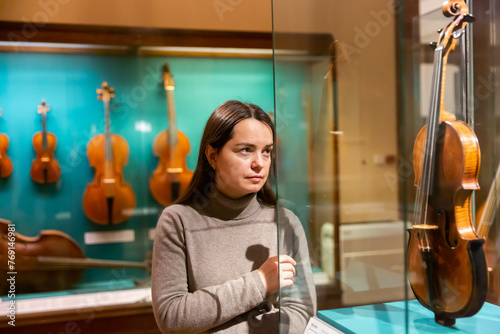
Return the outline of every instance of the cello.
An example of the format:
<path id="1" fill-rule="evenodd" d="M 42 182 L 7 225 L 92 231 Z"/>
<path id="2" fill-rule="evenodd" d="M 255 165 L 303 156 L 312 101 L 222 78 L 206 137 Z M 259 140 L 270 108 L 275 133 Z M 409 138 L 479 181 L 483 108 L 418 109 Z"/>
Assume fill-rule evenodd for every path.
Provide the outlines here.
<path id="1" fill-rule="evenodd" d="M 456 39 L 463 33 L 467 23 L 475 21 L 463 0 L 450 0 L 443 3 L 443 14 L 448 17 L 454 17 L 453 21 L 440 31 L 438 42 L 434 44 L 434 68 L 432 85 L 430 114 L 426 125 L 421 129 L 416 138 L 413 153 L 417 201 L 414 224 L 409 230 L 408 253 L 408 265 L 410 285 L 418 301 L 435 314 L 435 320 L 439 325 L 452 326 L 458 318 L 472 316 L 480 310 L 486 298 L 488 280 L 487 268 L 483 246 L 485 241 L 475 231 L 471 211 L 471 199 L 473 190 L 478 189 L 478 175 L 480 164 L 480 153 L 478 141 L 472 129 L 464 122 L 457 120 L 454 115 L 445 111 L 443 103 L 444 89 L 444 74 L 449 53 L 455 47 Z"/>
<path id="2" fill-rule="evenodd" d="M 131 186 L 124 181 L 122 169 L 127 162 L 129 153 L 129 148 L 128 144 L 124 138 L 116 134 L 111 133 L 109 106 L 110 99 L 114 96 L 114 89 L 110 87 L 104 82 L 101 89 L 97 90 L 98 96 L 98 100 L 102 100 L 104 104 L 105 116 L 105 134 L 101 134 L 96 136 L 89 141 L 87 148 L 87 153 L 90 165 L 95 168 L 95 174 L 93 182 L 87 185 L 83 198 L 83 209 L 88 218 L 98 224 L 114 224 L 122 222 L 130 218 L 133 214 L 136 204 L 136 200 Z"/>
<path id="3" fill-rule="evenodd" d="M 159 162 L 157 167 L 149 181 L 150 190 L 155 200 L 163 206 L 167 206 L 177 199 L 187 188 L 193 176 L 193 172 L 188 169 L 186 163 L 186 157 L 190 152 L 190 144 L 187 136 L 177 129 L 175 111 L 174 94 L 175 84 L 171 73 L 168 64 L 165 64 L 163 73 L 165 90 L 167 99 L 168 129 L 158 134 L 154 141 L 153 148 L 153 152 L 155 156 L 159 157 Z"/>
<path id="4" fill-rule="evenodd" d="M 34 149 L 36 153 L 36 158 L 33 160 L 30 173 L 32 178 L 35 182 L 44 184 L 56 182 L 60 178 L 61 172 L 59 164 L 54 155 L 57 143 L 57 138 L 53 133 L 47 132 L 46 119 L 47 112 L 50 110 L 50 106 L 46 104 L 45 100 L 42 100 L 37 111 L 42 117 L 42 131 L 35 134 L 32 141 Z"/>
<path id="5" fill-rule="evenodd" d="M 9 139 L 6 134 L 0 133 L 0 178 L 6 178 L 12 173 L 13 169 L 12 163 L 10 158 L 7 156 L 6 152 L 9 146 Z M 2 115 L 2 111 L 0 108 L 0 116 Z"/>
<path id="6" fill-rule="evenodd" d="M 16 272 L 16 292 L 20 293 L 65 290 L 70 288 L 79 281 L 85 269 L 92 268 L 140 268 L 150 272 L 151 266 L 150 253 L 143 262 L 94 259 L 87 258 L 78 243 L 69 235 L 59 230 L 42 230 L 36 237 L 28 237 L 14 231 L 16 225 L 7 220 L 0 218 L 0 279 L 5 283 L 9 272 Z M 14 245 L 11 240 L 15 240 L 15 254 L 11 252 Z"/>

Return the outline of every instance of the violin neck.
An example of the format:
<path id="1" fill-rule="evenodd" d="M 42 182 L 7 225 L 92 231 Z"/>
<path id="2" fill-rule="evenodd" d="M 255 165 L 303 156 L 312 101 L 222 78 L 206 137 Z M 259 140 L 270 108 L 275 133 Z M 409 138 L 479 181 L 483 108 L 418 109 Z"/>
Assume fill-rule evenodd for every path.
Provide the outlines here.
<path id="1" fill-rule="evenodd" d="M 112 162 L 113 160 L 112 142 L 111 135 L 110 115 L 109 110 L 109 101 L 104 100 L 105 118 L 105 161 L 108 162 Z"/>
<path id="2" fill-rule="evenodd" d="M 41 268 L 45 270 L 70 269 L 79 269 L 102 268 L 131 268 L 148 269 L 148 263 L 146 262 L 104 260 L 85 258 L 58 257 L 52 256 L 37 256 L 35 257 L 22 257 L 18 259 L 18 263 L 16 263 L 16 268 L 19 270 L 35 270 Z"/>
<path id="3" fill-rule="evenodd" d="M 43 150 L 47 150 L 48 148 L 47 130 L 46 127 L 46 112 L 42 113 L 42 146 Z"/>
<path id="4" fill-rule="evenodd" d="M 439 128 L 442 95 L 443 75 L 444 74 L 443 67 L 443 47 L 439 47 L 435 49 L 434 58 L 434 62 L 430 109 L 427 125 L 427 130 L 423 163 L 422 176 L 420 182 L 420 191 L 422 196 L 430 196 L 432 192 L 432 188 L 437 145 L 436 144 Z"/>
<path id="5" fill-rule="evenodd" d="M 168 138 L 170 147 L 171 146 L 175 146 L 177 143 L 177 130 L 176 117 L 175 108 L 174 91 L 173 87 L 166 90 L 167 105 L 168 127 L 169 134 Z"/>

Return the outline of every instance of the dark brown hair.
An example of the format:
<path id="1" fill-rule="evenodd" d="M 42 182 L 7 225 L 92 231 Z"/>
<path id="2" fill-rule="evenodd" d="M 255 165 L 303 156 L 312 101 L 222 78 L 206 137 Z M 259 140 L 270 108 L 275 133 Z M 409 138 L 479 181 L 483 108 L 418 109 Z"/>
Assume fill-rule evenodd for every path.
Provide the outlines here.
<path id="1" fill-rule="evenodd" d="M 205 154 L 206 147 L 210 145 L 218 152 L 234 135 L 233 130 L 234 126 L 243 120 L 252 118 L 264 123 L 272 130 L 273 138 L 275 137 L 275 131 L 274 126 L 269 116 L 261 108 L 254 104 L 232 100 L 223 103 L 212 113 L 207 122 L 201 140 L 197 164 L 191 181 L 184 195 L 174 203 L 181 204 L 201 204 L 206 203 L 215 184 L 215 173 L 208 160 Z M 257 198 L 265 204 L 272 206 L 276 206 L 276 197 L 272 189 L 268 178 L 265 184 L 257 194 Z M 270 175 L 273 171 L 273 163 L 270 168 Z"/>

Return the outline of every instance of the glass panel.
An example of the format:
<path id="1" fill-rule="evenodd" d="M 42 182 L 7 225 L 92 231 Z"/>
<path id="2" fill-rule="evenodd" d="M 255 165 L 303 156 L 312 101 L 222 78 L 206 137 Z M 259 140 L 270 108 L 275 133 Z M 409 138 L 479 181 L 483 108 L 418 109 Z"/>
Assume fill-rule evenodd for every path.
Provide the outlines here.
<path id="1" fill-rule="evenodd" d="M 276 126 L 280 144 L 277 165 L 279 202 L 298 216 L 305 231 L 317 297 L 318 318 L 326 317 L 326 310 L 401 301 L 405 300 L 405 256 L 403 215 L 400 209 L 398 166 L 398 132 L 396 42 L 394 38 L 396 26 L 396 10 L 386 3 L 367 1 L 355 5 L 335 2 L 313 1 L 292 6 L 286 1 L 275 0 L 273 9 L 275 57 Z M 404 302 L 396 305 L 402 310 L 397 316 L 404 331 Z M 368 332 L 368 329 L 343 327 L 356 332 Z M 282 307 L 282 316 L 288 311 Z"/>
<path id="2" fill-rule="evenodd" d="M 500 181 L 499 174 L 499 165 L 500 159 L 499 152 L 500 126 L 499 101 L 500 97 L 498 71 L 500 65 L 498 52 L 500 25 L 500 8 L 495 1 L 474 1 L 474 14 L 476 21 L 474 25 L 474 94 L 475 99 L 474 108 L 474 126 L 481 148 L 481 167 L 479 178 L 480 190 L 476 192 L 476 224 L 478 233 L 486 240 L 485 246 L 486 258 L 489 271 L 489 284 L 487 302 L 500 306 L 500 268 L 499 263 L 500 247 L 500 215 L 498 215 Z"/>
<path id="3" fill-rule="evenodd" d="M 466 122 L 474 128 L 481 147 L 480 189 L 470 196 L 472 222 L 480 235 L 486 237 L 485 253 L 490 273 L 487 279 L 485 262 L 478 261 L 481 272 L 477 292 L 483 294 L 489 281 L 488 301 L 498 305 L 498 228 L 494 214 L 498 184 L 495 180 L 498 163 L 497 103 L 498 87 L 496 81 L 498 25 L 498 10 L 493 1 L 480 2 L 466 1 L 477 20 L 462 35 L 450 24 L 454 17 L 444 17 L 441 4 L 433 4 L 429 1 L 386 3 L 379 1 L 368 1 L 354 5 L 314 1 L 292 7 L 285 1 L 275 0 L 273 4 L 274 21 L 276 114 L 277 133 L 281 143 L 278 154 L 278 195 L 280 202 L 298 216 L 306 233 L 314 280 L 317 292 L 318 318 L 338 328 L 356 332 L 369 332 L 363 325 L 374 325 L 383 317 L 401 331 L 413 329 L 415 317 L 434 318 L 432 312 L 426 313 L 407 284 L 406 251 L 406 228 L 417 221 L 417 189 L 414 184 L 413 146 L 419 132 L 428 121 L 431 102 L 434 61 L 434 53 L 428 43 L 438 41 L 438 29 L 447 27 L 456 31 L 450 39 L 456 42 L 448 56 L 444 80 L 443 103 L 445 110 L 458 119 Z M 478 159 L 468 155 L 465 161 L 470 164 Z M 363 321 L 356 321 L 358 312 L 365 314 Z M 484 303 L 486 313 L 496 309 Z M 317 37 L 326 34 L 331 37 L 329 41 Z M 459 261 L 467 261 L 468 252 Z"/>

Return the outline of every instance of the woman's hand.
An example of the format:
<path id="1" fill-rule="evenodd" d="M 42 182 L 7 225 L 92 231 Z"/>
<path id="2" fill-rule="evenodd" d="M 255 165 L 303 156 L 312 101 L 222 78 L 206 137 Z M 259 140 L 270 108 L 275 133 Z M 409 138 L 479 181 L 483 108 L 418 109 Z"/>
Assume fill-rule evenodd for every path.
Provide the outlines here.
<path id="1" fill-rule="evenodd" d="M 287 255 L 281 255 L 273 257 L 267 259 L 258 270 L 259 273 L 266 289 L 269 294 L 272 294 L 278 291 L 280 288 L 293 285 L 293 278 L 295 275 L 295 267 L 296 263 L 294 259 Z"/>

